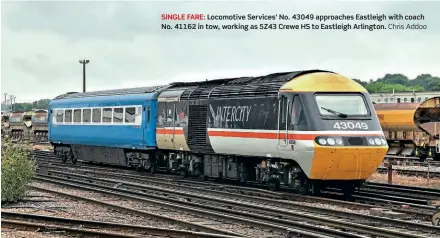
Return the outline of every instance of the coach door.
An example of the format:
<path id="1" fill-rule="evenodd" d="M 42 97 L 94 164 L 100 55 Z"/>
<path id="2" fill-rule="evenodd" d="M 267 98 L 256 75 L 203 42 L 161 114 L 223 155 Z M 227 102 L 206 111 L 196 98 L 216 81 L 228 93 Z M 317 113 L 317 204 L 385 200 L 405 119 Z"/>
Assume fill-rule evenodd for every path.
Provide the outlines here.
<path id="1" fill-rule="evenodd" d="M 278 115 L 278 124 L 277 141 L 278 139 L 277 147 L 280 154 L 281 156 L 281 152 L 284 151 L 288 150 L 289 145 L 289 141 L 288 137 L 289 133 L 288 127 L 290 106 L 291 106 L 291 100 L 287 97 L 285 95 L 281 95 L 280 100 L 279 98 Z"/>

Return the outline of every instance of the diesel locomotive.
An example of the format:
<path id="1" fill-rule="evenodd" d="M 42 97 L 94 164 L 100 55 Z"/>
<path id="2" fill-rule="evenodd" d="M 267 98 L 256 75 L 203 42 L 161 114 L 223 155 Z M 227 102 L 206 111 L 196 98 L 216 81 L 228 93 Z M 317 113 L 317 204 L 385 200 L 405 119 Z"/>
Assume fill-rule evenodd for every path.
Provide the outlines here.
<path id="1" fill-rule="evenodd" d="M 317 194 L 324 188 L 329 186 L 341 188 L 346 195 L 350 195 L 356 187 L 376 171 L 388 149 L 386 141 L 373 105 L 365 88 L 351 79 L 333 72 L 320 70 L 301 71 L 278 73 L 262 76 L 208 80 L 199 82 L 178 82 L 162 86 L 63 94 L 51 100 L 49 107 L 49 140 L 54 147 L 54 153 L 64 161 L 88 161 L 134 167 L 138 169 L 156 172 L 160 170 L 187 176 L 195 176 L 205 179 L 209 178 L 234 180 L 240 183 L 255 182 L 267 184 L 272 191 L 281 185 L 294 188 L 302 194 Z"/>

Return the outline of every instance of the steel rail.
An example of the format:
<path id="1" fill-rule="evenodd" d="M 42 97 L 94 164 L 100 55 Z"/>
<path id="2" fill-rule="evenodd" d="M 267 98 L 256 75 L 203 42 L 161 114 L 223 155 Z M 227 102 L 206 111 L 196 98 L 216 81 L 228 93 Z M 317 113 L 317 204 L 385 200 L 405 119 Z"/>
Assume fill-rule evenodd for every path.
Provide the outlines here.
<path id="1" fill-rule="evenodd" d="M 2 220 L 2 224 L 5 219 L 9 221 L 20 219 L 24 219 L 33 220 L 32 223 L 36 223 L 33 221 L 44 222 L 52 222 L 57 223 L 57 225 L 75 225 L 92 229 L 116 229 L 130 231 L 142 232 L 146 232 L 150 235 L 165 235 L 168 237 L 180 237 L 184 236 L 190 238 L 206 237 L 219 238 L 227 238 L 240 237 L 238 236 L 233 236 L 210 233 L 182 230 L 161 228 L 149 226 L 140 226 L 127 224 L 107 222 L 87 220 L 83 219 L 77 219 L 54 216 L 47 216 L 34 214 L 3 211 L 1 213 Z M 84 232 L 88 232 L 90 230 L 85 230 Z M 121 235 L 119 232 L 117 235 Z M 59 223 L 65 223 L 63 224 L 58 224 Z"/>
<path id="2" fill-rule="evenodd" d="M 254 209 L 255 212 L 252 214 L 246 213 L 242 215 L 249 217 L 264 219 L 267 221 L 276 222 L 280 224 L 289 224 L 294 225 L 295 223 L 291 221 L 300 218 L 306 221 L 315 223 L 319 221 L 322 225 L 331 225 L 335 227 L 359 231 L 369 234 L 378 235 L 388 237 L 425 237 L 419 235 L 409 234 L 381 228 L 343 221 L 337 221 L 330 219 L 313 215 L 297 213 L 290 211 L 281 211 L 276 209 L 264 208 L 250 204 L 243 204 L 239 202 L 229 201 L 224 201 L 218 198 L 216 202 L 217 204 L 225 203 L 239 207 L 246 207 L 247 210 Z M 119 188 L 115 188 L 94 183 L 93 186 L 102 188 L 113 191 L 119 191 L 127 193 L 140 195 L 143 196 L 154 197 L 157 199 L 165 200 L 181 204 L 192 205 L 188 202 L 167 197 L 159 196 L 148 193 L 142 193 Z M 122 181 L 118 181 L 114 180 L 93 178 L 94 182 L 98 181 L 104 181 L 121 184 L 130 184 L 137 187 L 141 190 L 161 190 L 165 192 L 177 194 L 183 197 L 206 199 L 202 196 L 198 196 L 193 194 L 187 194 L 176 191 L 167 191 L 162 189 L 147 187 L 140 184 L 129 183 Z M 425 228 L 434 229 L 434 232 L 440 231 L 440 229 L 436 229 L 429 226 L 425 226 L 421 224 L 416 224 L 408 222 L 400 221 L 398 223 L 402 223 L 406 226 L 417 226 L 419 230 L 421 227 Z M 207 206 L 214 210 L 232 213 L 236 214 L 240 214 L 240 211 L 234 210 L 226 210 L 219 207 Z M 265 213 L 277 216 L 282 215 L 284 219 L 273 218 L 257 215 L 263 211 Z M 387 218 L 376 217 L 370 216 L 384 221 L 389 220 L 387 221 L 397 222 L 397 221 Z M 53 179 L 65 180 L 71 182 L 73 177 L 78 175 L 69 175 L 70 179 L 52 178 Z M 90 185 L 89 183 L 76 180 L 75 183 L 87 184 Z M 171 204 L 171 206 L 178 207 L 182 208 L 182 205 L 175 205 Z M 87 180 L 92 181 L 89 176 Z M 76 184 L 71 184 L 74 186 L 80 186 Z M 217 199 L 209 198 L 209 200 L 215 200 Z M 362 217 L 359 213 L 355 215 Z M 335 214 L 338 211 L 332 210 Z"/>

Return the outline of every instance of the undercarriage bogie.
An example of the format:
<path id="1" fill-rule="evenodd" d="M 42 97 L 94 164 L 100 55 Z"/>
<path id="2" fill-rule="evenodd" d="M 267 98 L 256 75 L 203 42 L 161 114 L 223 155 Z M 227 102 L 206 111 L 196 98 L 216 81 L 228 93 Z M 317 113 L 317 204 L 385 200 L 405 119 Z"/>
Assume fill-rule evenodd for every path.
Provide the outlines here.
<path id="1" fill-rule="evenodd" d="M 58 145 L 58 146 L 54 146 L 54 152 L 56 157 L 61 159 L 63 162 L 72 161 L 72 163 L 76 163 L 77 161 L 69 145 Z"/>
<path id="2" fill-rule="evenodd" d="M 190 176 L 205 179 L 209 178 L 214 179 L 234 180 L 242 184 L 252 182 L 267 185 L 269 189 L 273 191 L 278 190 L 281 186 L 297 190 L 301 194 L 306 194 L 319 195 L 323 189 L 328 187 L 337 188 L 346 196 L 350 196 L 356 188 L 360 186 L 360 181 L 333 181 L 311 180 L 307 177 L 299 165 L 293 161 L 283 161 L 279 159 L 267 158 L 252 158 L 224 155 L 210 155 L 182 153 L 177 153 L 173 151 L 168 153 L 158 153 L 152 167 L 155 170 L 160 170 L 182 175 L 183 177 Z"/>
<path id="3" fill-rule="evenodd" d="M 137 170 L 144 171 L 150 171 L 152 167 L 153 162 L 152 158 L 151 153 L 146 152 L 132 151 L 128 151 L 130 152 L 126 152 L 127 164 L 128 167 L 136 168 Z"/>
<path id="4" fill-rule="evenodd" d="M 225 155 L 194 154 L 189 152 L 171 151 L 143 150 L 130 150 L 119 148 L 96 147 L 76 145 L 65 145 L 55 144 L 54 149 L 56 156 L 65 162 L 69 160 L 76 164 L 77 159 L 84 161 L 96 162 L 130 167 L 140 171 L 147 171 L 152 173 L 159 172 L 178 174 L 183 177 L 197 177 L 204 180 L 208 179 L 221 180 L 231 180 L 243 184 L 249 183 L 266 185 L 272 191 L 278 190 L 282 186 L 285 188 L 293 189 L 302 194 L 320 195 L 321 191 L 330 188 L 338 188 L 344 195 L 349 197 L 354 192 L 355 188 L 360 186 L 360 181 L 338 181 L 312 180 L 308 178 L 302 169 L 295 161 L 283 160 L 275 158 L 266 158 L 244 157 Z"/>

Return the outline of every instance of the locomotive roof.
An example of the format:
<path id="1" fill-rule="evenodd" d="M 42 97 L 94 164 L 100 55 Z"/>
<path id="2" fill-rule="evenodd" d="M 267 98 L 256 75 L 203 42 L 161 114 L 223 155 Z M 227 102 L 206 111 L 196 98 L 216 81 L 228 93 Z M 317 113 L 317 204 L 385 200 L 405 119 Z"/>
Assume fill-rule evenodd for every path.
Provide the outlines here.
<path id="1" fill-rule="evenodd" d="M 295 77 L 305 74 L 319 72 L 327 72 L 332 73 L 334 72 L 315 69 L 316 70 L 311 70 L 295 71 L 275 73 L 262 76 L 248 77 L 229 78 L 208 80 L 203 81 L 189 82 L 174 82 L 170 84 L 173 86 L 199 86 L 208 84 L 227 85 L 233 85 L 254 84 L 277 83 L 281 83 L 286 82 L 290 80 Z"/>
<path id="2" fill-rule="evenodd" d="M 285 72 L 275 73 L 262 76 L 250 77 L 228 78 L 189 82 L 174 82 L 167 85 L 163 85 L 147 87 L 128 88 L 124 89 L 104 90 L 81 93 L 77 92 L 69 92 L 65 94 L 57 96 L 52 100 L 69 99 L 90 97 L 135 94 L 151 93 L 160 92 L 166 89 L 189 87 L 204 87 L 211 88 L 214 86 L 223 86 L 217 89 L 214 95 L 245 93 L 251 93 L 255 91 L 262 91 L 273 93 L 278 91 L 281 85 L 296 77 L 306 74 L 320 72 L 334 73 L 334 72 L 316 69 L 314 70 L 309 70 Z"/>

